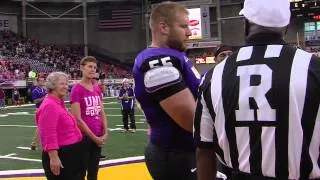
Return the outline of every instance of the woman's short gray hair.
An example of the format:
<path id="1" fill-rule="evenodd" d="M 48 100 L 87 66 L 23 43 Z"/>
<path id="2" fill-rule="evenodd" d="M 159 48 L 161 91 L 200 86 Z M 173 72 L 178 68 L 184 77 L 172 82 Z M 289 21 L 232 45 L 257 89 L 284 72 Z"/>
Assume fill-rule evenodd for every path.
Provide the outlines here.
<path id="1" fill-rule="evenodd" d="M 56 85 L 57 81 L 61 78 L 64 78 L 68 80 L 68 75 L 66 73 L 62 72 L 53 72 L 51 73 L 50 73 L 46 79 L 46 87 L 48 92 L 52 92 L 55 88 L 56 90 L 57 83 Z"/>

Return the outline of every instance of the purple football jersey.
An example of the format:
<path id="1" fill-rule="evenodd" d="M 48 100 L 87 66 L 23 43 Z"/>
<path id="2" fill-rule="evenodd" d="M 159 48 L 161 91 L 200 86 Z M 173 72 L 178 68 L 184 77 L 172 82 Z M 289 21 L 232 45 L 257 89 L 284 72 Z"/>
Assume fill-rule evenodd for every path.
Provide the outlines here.
<path id="1" fill-rule="evenodd" d="M 151 134 L 150 139 L 152 143 L 164 148 L 179 149 L 190 151 L 194 151 L 194 146 L 192 134 L 181 128 L 162 108 L 159 103 L 159 102 L 184 89 L 189 88 L 196 99 L 198 88 L 200 81 L 200 76 L 199 74 L 190 61 L 183 52 L 179 52 L 175 50 L 166 48 L 148 48 L 137 55 L 133 69 L 133 74 L 135 82 L 134 92 L 145 114 L 147 120 L 151 128 Z"/>

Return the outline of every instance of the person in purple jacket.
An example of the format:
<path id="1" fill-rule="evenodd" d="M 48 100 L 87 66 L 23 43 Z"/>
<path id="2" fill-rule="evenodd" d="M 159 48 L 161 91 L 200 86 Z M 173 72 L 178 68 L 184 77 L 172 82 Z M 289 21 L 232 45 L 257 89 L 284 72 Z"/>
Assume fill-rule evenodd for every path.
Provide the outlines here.
<path id="1" fill-rule="evenodd" d="M 124 132 L 136 132 L 135 115 L 134 117 L 135 106 L 135 102 L 134 104 L 135 99 L 134 92 L 132 88 L 130 87 L 129 80 L 126 78 L 124 78 L 122 82 L 123 85 L 120 90 L 119 94 L 118 99 L 121 100 L 121 108 L 123 124 L 124 128 Z M 128 120 L 128 115 L 130 119 L 130 127 L 131 131 L 129 131 Z"/>
<path id="2" fill-rule="evenodd" d="M 191 33 L 189 26 L 188 10 L 182 5 L 172 2 L 164 2 L 154 6 L 151 13 L 150 24 L 152 31 L 152 43 L 150 47 L 139 53 L 135 60 L 133 71 L 135 86 L 134 90 L 135 95 L 143 110 L 148 123 L 151 129 L 150 141 L 145 150 L 145 159 L 147 167 L 154 180 L 174 180 L 179 179 L 188 180 L 192 180 L 196 179 L 196 175 L 195 148 L 192 135 L 193 129 L 193 120 L 196 104 L 196 100 L 200 78 L 200 75 L 187 57 L 184 52 L 187 46 L 187 42 Z"/>
<path id="3" fill-rule="evenodd" d="M 72 112 L 75 116 L 77 118 L 79 127 L 88 142 L 87 165 L 87 180 L 97 180 L 101 150 L 101 148 L 104 144 L 108 136 L 106 119 L 106 115 L 104 109 L 101 89 L 94 78 L 96 77 L 97 61 L 94 57 L 90 56 L 85 56 L 80 62 L 80 67 L 83 75 L 81 81 L 73 86 L 70 97 L 71 106 Z"/>

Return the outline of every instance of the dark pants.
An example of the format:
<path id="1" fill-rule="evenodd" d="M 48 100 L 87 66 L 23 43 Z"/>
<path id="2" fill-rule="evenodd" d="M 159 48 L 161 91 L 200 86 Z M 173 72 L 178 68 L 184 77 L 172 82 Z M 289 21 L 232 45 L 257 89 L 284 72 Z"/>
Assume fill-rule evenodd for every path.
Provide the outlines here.
<path id="1" fill-rule="evenodd" d="M 42 155 L 42 163 L 45 173 L 46 176 L 48 180 L 84 180 L 85 174 L 85 169 L 86 165 L 85 158 L 85 143 L 86 142 L 82 141 L 81 142 L 74 144 L 61 147 L 58 151 L 58 155 L 64 168 L 61 168 L 60 173 L 61 174 L 57 176 L 52 173 L 50 169 L 50 160 L 49 156 L 47 152 L 43 152 Z"/>
<path id="2" fill-rule="evenodd" d="M 128 124 L 128 115 L 130 118 L 130 128 L 132 129 L 136 129 L 135 121 L 134 110 L 135 109 L 126 109 L 122 110 L 122 115 L 123 119 L 122 117 L 124 128 L 126 130 L 128 130 L 129 129 Z"/>
<path id="3" fill-rule="evenodd" d="M 145 149 L 145 161 L 150 174 L 154 180 L 196 180 L 196 158 L 194 152 L 187 152 L 180 150 L 169 150 L 163 149 L 153 144 L 149 143 Z"/>
<path id="4" fill-rule="evenodd" d="M 89 138 L 85 138 L 85 141 L 87 141 L 86 156 L 87 166 L 87 180 L 97 180 L 98 172 L 99 168 L 99 164 L 101 151 L 102 148 L 100 147 L 90 139 Z"/>

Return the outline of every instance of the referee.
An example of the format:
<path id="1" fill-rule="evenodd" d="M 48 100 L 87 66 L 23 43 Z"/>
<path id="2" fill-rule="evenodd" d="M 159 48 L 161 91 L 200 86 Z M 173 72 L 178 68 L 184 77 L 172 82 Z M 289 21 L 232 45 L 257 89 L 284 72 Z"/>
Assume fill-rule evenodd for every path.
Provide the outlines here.
<path id="1" fill-rule="evenodd" d="M 195 129 L 194 136 L 197 147 L 197 168 L 198 180 L 213 180 L 216 172 L 216 158 L 232 169 L 232 179 L 248 180 L 253 179 L 263 180 L 268 179 L 320 179 L 319 157 L 320 139 L 320 59 L 307 52 L 286 45 L 283 38 L 290 20 L 290 5 L 288 0 L 245 0 L 244 7 L 240 13 L 246 17 L 246 45 L 237 52 L 221 62 L 208 72 L 201 86 L 194 123 Z"/>

